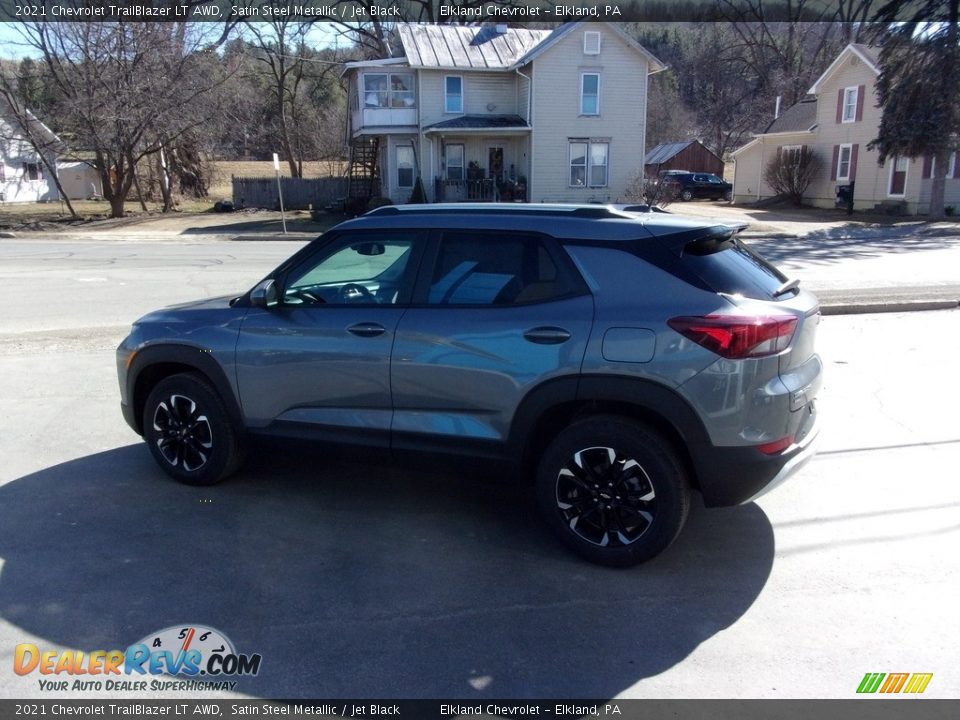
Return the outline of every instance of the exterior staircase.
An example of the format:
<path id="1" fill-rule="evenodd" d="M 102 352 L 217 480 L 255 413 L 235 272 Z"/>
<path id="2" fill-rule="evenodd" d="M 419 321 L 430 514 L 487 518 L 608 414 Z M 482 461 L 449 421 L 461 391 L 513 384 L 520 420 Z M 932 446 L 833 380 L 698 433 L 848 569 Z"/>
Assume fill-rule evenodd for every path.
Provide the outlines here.
<path id="1" fill-rule="evenodd" d="M 378 194 L 380 185 L 379 166 L 379 138 L 375 136 L 360 136 L 352 141 L 350 148 L 350 158 L 347 172 L 348 178 L 347 201 L 347 209 L 354 213 L 358 214 L 366 211 L 366 205 L 370 198 Z"/>

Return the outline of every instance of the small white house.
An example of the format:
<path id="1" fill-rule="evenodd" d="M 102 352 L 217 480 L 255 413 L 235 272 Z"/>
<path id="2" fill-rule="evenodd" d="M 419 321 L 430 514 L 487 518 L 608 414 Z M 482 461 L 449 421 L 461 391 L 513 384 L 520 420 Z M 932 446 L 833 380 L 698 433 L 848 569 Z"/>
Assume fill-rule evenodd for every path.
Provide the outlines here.
<path id="1" fill-rule="evenodd" d="M 0 98 L 0 203 L 15 202 L 44 202 L 60 200 L 54 179 L 49 177 L 50 172 L 38 153 L 25 138 L 16 120 L 12 108 Z M 50 167 L 56 167 L 57 150 L 61 144 L 57 136 L 26 110 L 35 131 L 42 142 L 44 157 Z"/>

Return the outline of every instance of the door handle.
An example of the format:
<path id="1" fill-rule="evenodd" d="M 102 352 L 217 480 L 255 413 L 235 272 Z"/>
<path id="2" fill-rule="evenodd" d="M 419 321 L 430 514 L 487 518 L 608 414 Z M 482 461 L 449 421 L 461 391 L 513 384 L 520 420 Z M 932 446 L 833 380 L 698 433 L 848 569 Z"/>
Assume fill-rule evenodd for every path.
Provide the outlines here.
<path id="1" fill-rule="evenodd" d="M 531 342 L 539 344 L 559 344 L 564 342 L 571 337 L 571 333 L 563 328 L 552 326 L 540 326 L 528 330 L 523 334 L 525 339 Z"/>
<path id="2" fill-rule="evenodd" d="M 383 334 L 386 330 L 382 325 L 372 322 L 361 322 L 348 327 L 347 330 L 350 333 L 359 337 L 375 337 Z"/>

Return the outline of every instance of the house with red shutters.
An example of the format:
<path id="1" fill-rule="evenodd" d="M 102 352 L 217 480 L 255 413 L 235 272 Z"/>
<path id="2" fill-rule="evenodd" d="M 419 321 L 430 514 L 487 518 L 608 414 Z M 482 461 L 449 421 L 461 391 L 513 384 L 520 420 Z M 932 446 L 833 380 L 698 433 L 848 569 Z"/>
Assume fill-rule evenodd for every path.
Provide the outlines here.
<path id="1" fill-rule="evenodd" d="M 847 46 L 812 86 L 806 96 L 775 119 L 765 130 L 731 155 L 735 163 L 734 202 L 754 202 L 777 195 L 763 178 L 763 170 L 775 156 L 809 147 L 819 159 L 819 171 L 804 196 L 804 203 L 819 207 L 834 207 L 837 203 L 837 186 L 854 185 L 854 208 L 858 210 L 887 210 L 908 214 L 928 213 L 933 171 L 932 158 L 889 157 L 881 167 L 877 152 L 866 147 L 877 136 L 882 112 L 878 106 L 875 85 L 880 72 L 877 48 L 854 43 Z M 960 209 L 960 157 L 952 153 L 945 190 L 945 205 Z"/>

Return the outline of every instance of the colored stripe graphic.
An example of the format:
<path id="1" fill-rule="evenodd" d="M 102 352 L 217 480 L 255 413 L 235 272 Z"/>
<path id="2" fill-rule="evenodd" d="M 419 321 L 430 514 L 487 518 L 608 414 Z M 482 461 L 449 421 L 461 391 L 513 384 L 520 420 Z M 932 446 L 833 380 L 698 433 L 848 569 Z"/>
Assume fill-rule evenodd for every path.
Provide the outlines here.
<path id="1" fill-rule="evenodd" d="M 896 693 L 900 692 L 910 675 L 909 673 L 890 673 L 880 689 L 880 693 Z"/>
<path id="2" fill-rule="evenodd" d="M 878 692 L 885 694 L 907 693 L 912 694 L 922 694 L 933 677 L 933 673 L 892 673 L 888 674 L 882 673 L 866 673 L 855 692 L 862 694 L 870 694 Z"/>
<path id="3" fill-rule="evenodd" d="M 904 692 L 907 693 L 923 693 L 932 678 L 933 673 L 914 673 L 911 678 Z"/>
<path id="4" fill-rule="evenodd" d="M 885 677 L 885 673 L 866 673 L 859 686 L 856 692 L 859 693 L 875 693 L 880 686 L 880 684 Z"/>

